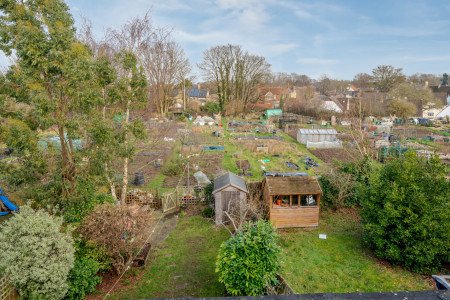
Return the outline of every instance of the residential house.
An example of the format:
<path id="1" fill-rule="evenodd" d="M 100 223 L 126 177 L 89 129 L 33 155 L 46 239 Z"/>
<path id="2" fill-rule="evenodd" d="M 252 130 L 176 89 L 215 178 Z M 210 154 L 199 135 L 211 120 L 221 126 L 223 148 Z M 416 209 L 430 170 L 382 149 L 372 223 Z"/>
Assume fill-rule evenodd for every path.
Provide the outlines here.
<path id="1" fill-rule="evenodd" d="M 270 87 L 264 86 L 259 88 L 259 99 L 265 103 L 269 103 L 272 104 L 272 108 L 280 108 L 280 100 L 284 100 L 288 97 L 289 93 L 290 92 L 286 89 L 282 87 Z"/>
<path id="2" fill-rule="evenodd" d="M 436 97 L 440 99 L 444 105 L 450 104 L 450 86 L 448 85 L 440 85 L 438 86 L 430 86 L 430 88 Z"/>
<path id="3" fill-rule="evenodd" d="M 450 118 L 450 105 L 445 106 L 439 113 L 436 113 L 438 114 L 434 117 L 438 119 L 443 119 Z"/>
<path id="4" fill-rule="evenodd" d="M 201 88 L 201 84 L 198 84 L 189 89 L 187 93 L 189 100 L 197 100 L 201 102 L 201 103 L 205 103 L 208 99 L 210 95 L 209 94 L 209 90 L 207 89 L 203 89 Z"/>

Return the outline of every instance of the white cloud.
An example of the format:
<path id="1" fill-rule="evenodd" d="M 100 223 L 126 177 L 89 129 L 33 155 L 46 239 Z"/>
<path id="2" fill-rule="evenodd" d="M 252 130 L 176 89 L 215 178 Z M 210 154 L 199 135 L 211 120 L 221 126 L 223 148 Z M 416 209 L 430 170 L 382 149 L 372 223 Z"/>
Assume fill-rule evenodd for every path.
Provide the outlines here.
<path id="1" fill-rule="evenodd" d="M 228 20 L 231 21 L 231 24 L 235 24 L 237 19 L 240 26 L 241 30 L 254 31 L 261 30 L 264 26 L 271 18 L 270 14 L 267 11 L 266 3 L 262 1 L 252 0 L 243 1 L 241 0 L 218 0 L 214 3 L 222 10 L 221 14 L 225 13 L 229 16 Z"/>
<path id="2" fill-rule="evenodd" d="M 299 45 L 295 43 L 277 43 L 268 47 L 269 52 L 270 52 L 274 54 L 283 54 L 292 50 L 299 47 Z"/>

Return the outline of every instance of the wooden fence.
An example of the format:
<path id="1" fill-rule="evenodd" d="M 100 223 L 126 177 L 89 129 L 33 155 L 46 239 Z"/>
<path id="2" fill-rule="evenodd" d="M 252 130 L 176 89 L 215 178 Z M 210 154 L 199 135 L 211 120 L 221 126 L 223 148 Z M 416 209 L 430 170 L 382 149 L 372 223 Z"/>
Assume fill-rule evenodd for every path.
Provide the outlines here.
<path id="1" fill-rule="evenodd" d="M 161 202 L 160 202 L 158 197 L 151 193 L 137 189 L 133 189 L 133 190 L 128 191 L 125 199 L 125 203 L 128 205 L 148 205 L 152 208 L 156 208 L 157 209 L 161 207 Z M 121 196 L 121 190 L 117 188 L 116 194 L 118 198 L 119 200 Z"/>
<path id="2" fill-rule="evenodd" d="M 167 212 L 175 209 L 181 206 L 194 205 L 205 201 L 204 193 L 203 188 L 196 186 L 197 187 L 189 186 L 178 186 L 175 190 L 162 196 L 161 199 L 161 204 L 163 212 Z"/>
<path id="3" fill-rule="evenodd" d="M 14 300 L 19 299 L 17 292 L 15 290 L 10 284 L 6 276 L 4 276 L 0 275 L 0 300 Z"/>

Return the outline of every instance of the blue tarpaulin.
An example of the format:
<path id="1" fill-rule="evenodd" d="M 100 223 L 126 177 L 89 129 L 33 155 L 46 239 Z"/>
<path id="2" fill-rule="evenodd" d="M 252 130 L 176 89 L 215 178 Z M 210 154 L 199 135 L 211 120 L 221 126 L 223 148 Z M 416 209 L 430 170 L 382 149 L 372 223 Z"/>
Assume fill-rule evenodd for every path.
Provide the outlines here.
<path id="1" fill-rule="evenodd" d="M 224 150 L 224 146 L 204 146 L 203 149 L 205 151 L 212 151 L 216 150 L 214 151 Z"/>
<path id="2" fill-rule="evenodd" d="M 0 187 L 0 200 L 6 208 L 10 211 L 18 211 L 19 208 L 13 203 L 9 200 L 7 196 L 3 194 L 3 191 Z M 0 212 L 0 216 L 3 216 L 8 214 L 10 212 Z"/>

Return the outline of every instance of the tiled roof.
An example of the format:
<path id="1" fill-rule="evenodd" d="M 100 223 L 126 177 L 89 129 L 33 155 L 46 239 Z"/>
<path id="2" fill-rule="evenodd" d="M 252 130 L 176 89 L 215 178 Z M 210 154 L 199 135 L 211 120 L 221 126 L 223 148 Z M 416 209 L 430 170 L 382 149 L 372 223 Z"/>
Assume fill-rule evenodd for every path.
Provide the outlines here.
<path id="1" fill-rule="evenodd" d="M 198 87 L 192 87 L 188 92 L 189 97 L 196 98 L 206 98 L 207 96 L 207 90 L 201 89 L 196 88 Z"/>

